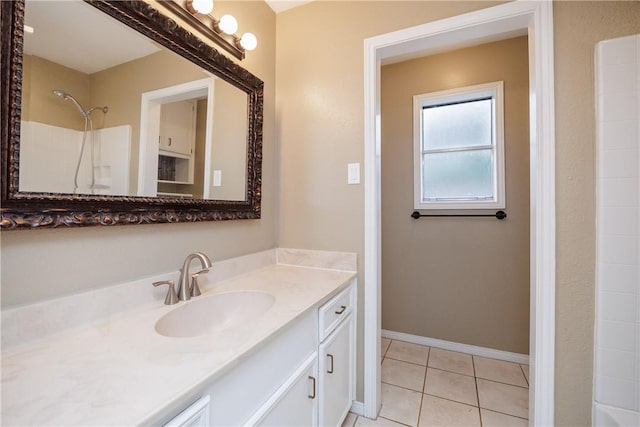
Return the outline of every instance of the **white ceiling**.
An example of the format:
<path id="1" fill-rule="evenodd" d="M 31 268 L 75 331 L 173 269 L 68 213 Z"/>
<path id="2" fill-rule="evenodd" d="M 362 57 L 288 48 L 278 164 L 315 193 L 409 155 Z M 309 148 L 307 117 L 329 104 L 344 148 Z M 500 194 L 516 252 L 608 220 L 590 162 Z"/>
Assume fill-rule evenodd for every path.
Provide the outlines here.
<path id="1" fill-rule="evenodd" d="M 158 52 L 161 48 L 134 30 L 107 16 L 102 12 L 83 2 L 55 1 L 40 1 L 26 0 L 25 24 L 35 29 L 33 34 L 25 33 L 25 52 L 85 73 L 90 74 Z"/>
<path id="2" fill-rule="evenodd" d="M 295 7 L 303 5 L 314 0 L 265 0 L 270 7 L 277 13 L 285 11 Z"/>

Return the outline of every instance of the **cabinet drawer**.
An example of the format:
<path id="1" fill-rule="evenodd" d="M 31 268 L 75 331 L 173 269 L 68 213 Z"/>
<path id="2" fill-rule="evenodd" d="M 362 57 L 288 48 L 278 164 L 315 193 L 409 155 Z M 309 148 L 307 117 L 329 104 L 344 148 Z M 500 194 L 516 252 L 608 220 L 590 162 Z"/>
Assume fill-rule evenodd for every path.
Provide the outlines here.
<path id="1" fill-rule="evenodd" d="M 319 310 L 319 337 L 320 341 L 324 340 L 338 325 L 338 324 L 350 314 L 353 309 L 355 301 L 355 287 L 353 281 L 348 287 L 322 306 Z"/>

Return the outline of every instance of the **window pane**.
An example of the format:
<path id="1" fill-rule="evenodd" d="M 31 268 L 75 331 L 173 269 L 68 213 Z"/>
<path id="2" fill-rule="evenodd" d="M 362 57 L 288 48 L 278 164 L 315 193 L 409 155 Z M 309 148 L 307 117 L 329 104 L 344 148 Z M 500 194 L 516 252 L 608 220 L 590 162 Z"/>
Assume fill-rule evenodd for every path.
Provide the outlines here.
<path id="1" fill-rule="evenodd" d="M 481 100 L 447 105 L 428 107 L 423 108 L 423 149 L 427 150 L 449 148 L 488 145 L 492 144 L 491 134 L 492 120 L 492 99 Z"/>
<path id="2" fill-rule="evenodd" d="M 480 197 L 493 197 L 492 149 L 423 154 L 423 201 L 432 198 L 446 199 L 457 198 L 464 199 Z"/>

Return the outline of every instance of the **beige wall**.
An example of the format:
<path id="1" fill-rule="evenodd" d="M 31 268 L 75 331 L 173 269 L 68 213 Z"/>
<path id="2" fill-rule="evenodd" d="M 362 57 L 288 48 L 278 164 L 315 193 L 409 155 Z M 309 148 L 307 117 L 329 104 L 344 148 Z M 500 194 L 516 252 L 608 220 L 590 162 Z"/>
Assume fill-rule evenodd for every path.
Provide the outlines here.
<path id="1" fill-rule="evenodd" d="M 246 181 L 247 159 L 246 152 L 248 132 L 248 124 L 246 117 L 248 99 L 246 93 L 221 80 L 216 80 L 214 91 L 214 113 L 212 139 L 212 149 L 211 168 L 213 177 L 213 170 L 222 170 L 221 186 L 215 187 L 210 183 L 210 198 L 216 200 L 246 200 Z"/>
<path id="2" fill-rule="evenodd" d="M 275 148 L 275 13 L 263 2 L 231 2 L 221 1 L 216 3 L 217 12 L 232 13 L 240 22 L 240 31 L 252 31 L 258 36 L 259 48 L 248 54 L 241 64 L 265 82 L 263 152 L 262 219 L 257 220 L 223 221 L 217 222 L 110 227 L 93 227 L 74 229 L 37 230 L 17 232 L 3 232 L 1 236 L 1 290 L 3 307 L 26 303 L 71 293 L 75 293 L 178 269 L 187 254 L 197 250 L 205 252 L 215 260 L 221 260 L 274 247 L 276 243 L 275 216 L 274 152 Z"/>
<path id="3" fill-rule="evenodd" d="M 280 204 L 279 219 L 280 246 L 357 251 L 362 266 L 363 244 L 363 187 L 346 185 L 346 163 L 363 161 L 363 38 L 489 6 L 483 2 L 329 2 L 319 1 L 278 14 L 277 64 Z M 590 425 L 592 393 L 592 349 L 593 345 L 595 225 L 593 59 L 594 45 L 598 40 L 640 32 L 640 2 L 556 2 L 554 11 L 556 87 L 557 201 L 557 233 L 556 420 L 558 425 Z M 362 380 L 359 380 L 357 398 L 362 399 Z M 361 338 L 363 313 L 360 309 L 359 332 Z M 358 358 L 362 360 L 362 344 L 360 340 Z M 362 301 L 362 283 L 358 299 Z M 359 379 L 363 375 L 359 364 Z"/>
<path id="4" fill-rule="evenodd" d="M 362 305 L 363 297 L 362 264 L 364 249 L 364 198 L 363 185 L 347 185 L 347 163 L 363 162 L 363 131 L 364 121 L 363 98 L 363 40 L 368 37 L 494 5 L 496 2 L 337 1 L 317 1 L 279 14 L 277 18 L 277 119 L 279 148 L 279 246 L 357 252 L 359 261 L 358 368 L 357 400 L 363 400 L 362 328 L 363 314 Z"/>
<path id="5" fill-rule="evenodd" d="M 23 91 L 22 120 L 31 121 L 78 130 L 84 130 L 84 118 L 71 100 L 64 100 L 51 92 L 55 89 L 60 89 L 72 95 L 80 104 L 86 108 L 90 105 L 90 76 L 86 74 L 33 55 L 25 55 L 23 63 Z"/>
<path id="6" fill-rule="evenodd" d="M 595 286 L 595 112 L 594 89 L 594 48 L 597 41 L 640 33 L 640 2 L 608 2 L 554 2 L 556 134 L 557 272 L 556 281 L 556 424 L 565 426 L 590 425 L 592 387 Z"/>
<path id="7" fill-rule="evenodd" d="M 205 98 L 197 101 L 197 110 L 195 140 L 195 147 L 194 154 L 196 159 L 205 159 L 206 141 L 207 101 Z M 197 198 L 202 198 L 204 189 L 204 162 L 196 160 L 194 170 L 194 184 L 186 186 L 187 192 L 192 194 Z"/>
<path id="8" fill-rule="evenodd" d="M 528 49 L 527 36 L 381 67 L 382 163 L 382 329 L 525 354 L 529 354 L 529 182 Z M 413 119 L 412 96 L 421 94 L 486 83 L 504 81 L 506 200 L 507 221 L 484 218 L 434 218 L 415 220 L 409 217 L 413 207 Z"/>

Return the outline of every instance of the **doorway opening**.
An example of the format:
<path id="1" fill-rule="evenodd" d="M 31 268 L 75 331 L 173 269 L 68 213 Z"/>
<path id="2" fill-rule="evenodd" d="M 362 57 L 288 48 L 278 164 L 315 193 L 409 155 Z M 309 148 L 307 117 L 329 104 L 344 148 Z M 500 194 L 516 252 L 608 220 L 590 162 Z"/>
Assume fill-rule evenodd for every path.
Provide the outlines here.
<path id="1" fill-rule="evenodd" d="M 554 420 L 554 350 L 555 328 L 555 190 L 552 4 L 547 2 L 514 2 L 378 36 L 365 40 L 365 247 L 364 288 L 364 389 L 363 415 L 372 418 L 377 416 L 381 402 L 380 336 L 381 324 L 381 180 L 380 73 L 382 63 L 386 60 L 408 59 L 510 38 L 524 33 L 528 35 L 529 49 L 529 122 L 530 176 L 530 290 L 529 353 L 530 365 L 529 422 L 533 425 L 552 425 Z"/>

